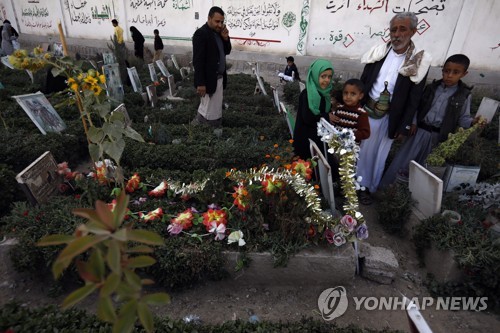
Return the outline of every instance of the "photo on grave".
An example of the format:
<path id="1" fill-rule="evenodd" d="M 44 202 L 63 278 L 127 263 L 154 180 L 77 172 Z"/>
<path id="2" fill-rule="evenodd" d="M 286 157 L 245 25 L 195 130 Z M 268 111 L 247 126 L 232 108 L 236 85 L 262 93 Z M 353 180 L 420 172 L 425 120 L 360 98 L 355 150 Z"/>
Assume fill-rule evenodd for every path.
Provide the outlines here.
<path id="1" fill-rule="evenodd" d="M 163 62 L 162 60 L 156 60 L 156 64 L 160 70 L 163 76 L 168 77 L 170 74 L 167 68 Z"/>
<path id="2" fill-rule="evenodd" d="M 103 55 L 103 59 L 104 65 L 106 65 L 116 63 L 116 60 L 114 54 L 110 52 L 104 52 Z"/>
<path id="3" fill-rule="evenodd" d="M 16 176 L 16 180 L 32 205 L 45 202 L 54 194 L 58 192 L 58 187 L 62 182 L 62 178 L 57 173 L 57 164 L 53 156 L 50 151 L 47 151 L 38 158 L 18 174 Z"/>
<path id="4" fill-rule="evenodd" d="M 123 114 L 123 117 L 124 127 L 129 127 L 132 123 L 132 122 L 128 113 L 126 109 L 125 104 L 122 103 L 111 112 L 112 116 L 115 113 L 119 113 Z"/>
<path id="5" fill-rule="evenodd" d="M 124 96 L 124 91 L 120 76 L 119 70 L 119 66 L 116 62 L 112 64 L 108 64 L 103 66 L 103 72 L 105 76 L 106 82 L 107 95 L 115 106 L 123 102 Z"/>
<path id="6" fill-rule="evenodd" d="M 156 71 L 153 63 L 149 63 L 148 66 L 150 73 L 150 77 L 152 82 L 158 82 L 158 79 Z"/>
<path id="7" fill-rule="evenodd" d="M 63 48 L 62 43 L 57 43 L 57 42 L 53 44 L 53 53 L 55 57 L 62 57 L 64 55 L 63 50 Z"/>
<path id="8" fill-rule="evenodd" d="M 130 67 L 132 68 L 127 68 L 127 71 L 131 82 L 133 87 L 134 92 L 142 93 L 142 85 L 136 68 L 134 67 Z"/>
<path id="9" fill-rule="evenodd" d="M 150 85 L 146 87 L 147 94 L 150 101 L 152 107 L 156 107 L 158 102 L 158 99 L 156 91 L 156 86 L 152 85 Z"/>
<path id="10" fill-rule="evenodd" d="M 23 109 L 41 132 L 45 135 L 48 132 L 56 132 L 58 133 L 66 129 L 66 125 L 55 110 L 42 92 L 36 92 L 38 93 L 14 96 L 13 97 Z"/>

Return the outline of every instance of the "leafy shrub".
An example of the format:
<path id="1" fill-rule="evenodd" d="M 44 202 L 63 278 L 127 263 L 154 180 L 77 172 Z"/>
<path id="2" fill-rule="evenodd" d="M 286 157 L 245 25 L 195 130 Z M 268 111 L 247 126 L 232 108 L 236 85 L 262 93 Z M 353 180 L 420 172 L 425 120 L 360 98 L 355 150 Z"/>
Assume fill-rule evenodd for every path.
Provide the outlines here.
<path id="1" fill-rule="evenodd" d="M 379 222 L 385 231 L 392 234 L 401 234 L 406 223 L 410 217 L 413 201 L 407 186 L 399 183 L 395 183 L 390 185 L 382 191 L 380 200 L 376 207 Z"/>
<path id="2" fill-rule="evenodd" d="M 16 174 L 9 165 L 4 164 L 0 164 L 0 187 L 2 190 L 0 193 L 0 217 L 6 214 L 9 210 L 11 204 L 15 201 L 21 200 L 23 198 L 23 194 L 15 178 Z"/>

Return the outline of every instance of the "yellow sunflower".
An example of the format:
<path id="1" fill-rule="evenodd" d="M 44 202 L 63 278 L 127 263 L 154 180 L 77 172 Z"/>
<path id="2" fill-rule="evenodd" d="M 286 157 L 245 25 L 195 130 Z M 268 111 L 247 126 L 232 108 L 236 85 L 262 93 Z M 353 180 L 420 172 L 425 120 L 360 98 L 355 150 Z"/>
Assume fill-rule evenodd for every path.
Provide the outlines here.
<path id="1" fill-rule="evenodd" d="M 101 94 L 102 90 L 103 89 L 99 86 L 101 85 L 93 85 L 91 88 L 91 89 L 94 93 L 95 96 L 97 96 Z"/>

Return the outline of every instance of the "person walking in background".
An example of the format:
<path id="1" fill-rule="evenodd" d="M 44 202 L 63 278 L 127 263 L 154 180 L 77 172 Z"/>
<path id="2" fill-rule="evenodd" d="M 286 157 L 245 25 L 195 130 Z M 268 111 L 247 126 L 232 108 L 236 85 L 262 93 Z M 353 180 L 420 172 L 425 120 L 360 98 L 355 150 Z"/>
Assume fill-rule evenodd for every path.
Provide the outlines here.
<path id="1" fill-rule="evenodd" d="M 219 7 L 214 6 L 209 11 L 207 22 L 194 33 L 192 41 L 193 49 L 194 85 L 201 99 L 196 118 L 192 122 L 192 124 L 206 123 L 215 126 L 220 126 L 222 122 L 223 89 L 227 86 L 226 55 L 231 53 L 231 44 L 228 30 L 224 22 L 224 11 Z"/>
<path id="2" fill-rule="evenodd" d="M 418 164 L 424 165 L 426 159 L 434 147 L 448 138 L 448 134 L 456 131 L 457 127 L 468 128 L 479 119 L 472 120 L 470 115 L 471 95 L 471 88 L 464 84 L 461 79 L 466 75 L 470 61 L 468 57 L 462 54 L 454 54 L 447 59 L 442 70 L 442 79 L 433 82 L 426 86 L 419 106 L 417 114 L 412 123 L 408 140 L 403 144 L 383 176 L 379 187 L 383 188 L 393 183 L 399 174 L 404 176 L 408 175 L 409 164 L 411 160 L 415 160 Z"/>
<path id="3" fill-rule="evenodd" d="M 306 88 L 300 93 L 293 139 L 294 154 L 302 159 L 306 160 L 311 158 L 309 138 L 312 140 L 320 147 L 324 146 L 317 133 L 317 124 L 321 118 L 328 120 L 331 107 L 330 93 L 332 89 L 333 65 L 328 60 L 320 59 L 316 59 L 310 66 L 306 81 Z"/>
<path id="4" fill-rule="evenodd" d="M 16 37 L 17 38 L 19 37 L 19 33 L 15 30 L 10 21 L 6 19 L 3 22 L 4 25 L 6 23 L 11 24 L 11 31 L 12 35 Z M 0 46 L 1 44 L 2 38 L 1 33 L 3 30 L 3 26 L 2 24 L 0 27 Z"/>
<path id="5" fill-rule="evenodd" d="M 142 34 L 135 26 L 131 26 L 130 29 L 131 34 L 134 44 L 134 55 L 138 58 L 144 60 L 144 46 L 145 40 Z"/>
<path id="6" fill-rule="evenodd" d="M 2 39 L 1 43 L 1 47 L 5 55 L 11 55 L 14 51 L 13 43 L 12 42 L 18 38 L 12 33 L 12 28 L 10 23 L 3 23 L 3 28 L 1 32 Z"/>
<path id="7" fill-rule="evenodd" d="M 403 12 L 395 15 L 390 22 L 390 43 L 373 46 L 367 53 L 362 56 L 361 61 L 365 66 L 361 76 L 361 80 L 365 86 L 365 103 L 364 108 L 368 113 L 371 133 L 369 138 L 361 142 L 357 170 L 357 175 L 362 177 L 360 184 L 367 189 L 358 193 L 360 203 L 367 205 L 372 203 L 370 192 L 376 192 L 385 167 L 385 162 L 394 139 L 399 139 L 408 134 L 412 120 L 417 108 L 425 83 L 431 60 L 430 54 L 423 50 L 418 50 L 411 39 L 417 30 L 417 24 L 418 20 L 415 13 L 409 12 Z"/>
<path id="8" fill-rule="evenodd" d="M 163 42 L 159 34 L 159 30 L 158 29 L 154 29 L 154 54 L 153 61 L 160 60 L 161 58 L 162 52 L 164 47 Z"/>
<path id="9" fill-rule="evenodd" d="M 281 80 L 283 80 L 291 82 L 295 80 L 300 81 L 300 79 L 297 67 L 294 62 L 294 57 L 290 56 L 286 58 L 287 62 L 284 73 L 278 73 L 278 77 L 279 76 Z"/>
<path id="10" fill-rule="evenodd" d="M 112 19 L 112 24 L 114 28 L 114 34 L 116 38 L 118 44 L 124 46 L 123 31 L 123 29 L 118 25 L 118 21 L 116 19 Z"/>

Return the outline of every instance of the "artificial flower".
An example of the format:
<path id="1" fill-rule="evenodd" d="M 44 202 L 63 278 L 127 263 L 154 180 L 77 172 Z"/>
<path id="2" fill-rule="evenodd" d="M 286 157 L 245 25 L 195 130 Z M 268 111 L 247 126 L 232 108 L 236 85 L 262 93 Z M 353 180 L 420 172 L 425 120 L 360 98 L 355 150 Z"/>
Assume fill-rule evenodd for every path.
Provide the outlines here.
<path id="1" fill-rule="evenodd" d="M 162 181 L 157 187 L 149 192 L 149 195 L 155 197 L 161 197 L 166 193 L 164 192 L 168 189 L 168 185 L 166 181 Z"/>
<path id="2" fill-rule="evenodd" d="M 233 204 L 241 211 L 245 211 L 248 207 L 249 205 L 250 197 L 248 192 L 245 186 L 241 185 L 237 187 L 234 187 L 235 192 L 231 194 L 234 199 Z"/>
<path id="3" fill-rule="evenodd" d="M 264 178 L 266 179 L 261 182 L 263 191 L 268 195 L 275 193 L 276 193 L 283 188 L 285 184 L 284 183 L 283 181 L 277 178 L 273 179 L 274 177 L 271 175 L 267 174 Z"/>
<path id="4" fill-rule="evenodd" d="M 239 246 L 244 246 L 246 243 L 244 239 L 243 240 L 244 235 L 242 231 L 238 230 L 239 231 L 233 231 L 228 237 L 228 244 L 236 243 L 237 241 Z"/>
<path id="5" fill-rule="evenodd" d="M 167 231 L 171 234 L 169 235 L 176 235 L 182 232 L 183 229 L 181 225 L 177 224 L 171 224 L 167 227 Z"/>
<path id="6" fill-rule="evenodd" d="M 339 246 L 340 246 L 346 243 L 346 239 L 345 238 L 341 233 L 338 233 L 334 235 L 333 240 L 334 245 Z"/>
<path id="7" fill-rule="evenodd" d="M 211 226 L 212 222 L 214 222 L 218 225 L 223 224 L 227 224 L 227 212 L 221 209 L 209 209 L 207 212 L 203 213 L 203 226 L 204 224 L 208 232 L 209 231 Z"/>
<path id="8" fill-rule="evenodd" d="M 360 240 L 362 240 L 367 239 L 369 234 L 368 231 L 367 225 L 364 223 L 360 225 L 359 225 L 356 230 L 356 237 Z"/>
<path id="9" fill-rule="evenodd" d="M 192 209 L 188 208 L 183 212 L 178 214 L 175 218 L 171 219 L 171 224 L 176 224 L 181 226 L 183 230 L 187 230 L 191 228 L 193 224 L 194 215 L 193 214 Z"/>
<path id="10" fill-rule="evenodd" d="M 211 222 L 209 232 L 215 234 L 215 240 L 223 240 L 225 237 L 226 228 L 225 224 L 220 223 L 218 226 L 216 222 Z"/>
<path id="11" fill-rule="evenodd" d="M 141 212 L 140 211 L 139 216 L 142 220 L 147 221 L 152 221 L 157 219 L 161 219 L 162 215 L 163 217 L 163 212 L 162 208 L 158 208 L 154 210 L 149 212 L 148 214 L 144 214 Z"/>
<path id="12" fill-rule="evenodd" d="M 351 232 L 354 230 L 357 224 L 357 222 L 354 218 L 349 215 L 346 215 L 341 218 L 340 223 L 344 226 L 345 226 L 348 231 Z"/>
<path id="13" fill-rule="evenodd" d="M 291 170 L 292 168 L 292 174 L 298 174 L 305 178 L 307 181 L 311 180 L 313 171 L 311 167 L 311 164 L 308 160 L 307 162 L 301 159 L 298 160 L 292 163 Z"/>
<path id="14" fill-rule="evenodd" d="M 324 233 L 324 235 L 325 239 L 329 242 L 328 243 L 332 244 L 334 242 L 334 238 L 335 234 L 332 230 L 328 229 L 326 229 Z"/>
<path id="15" fill-rule="evenodd" d="M 125 189 L 127 193 L 132 193 L 139 188 L 140 182 L 140 175 L 139 177 L 138 173 L 134 173 L 134 174 L 128 181 L 126 185 Z"/>

